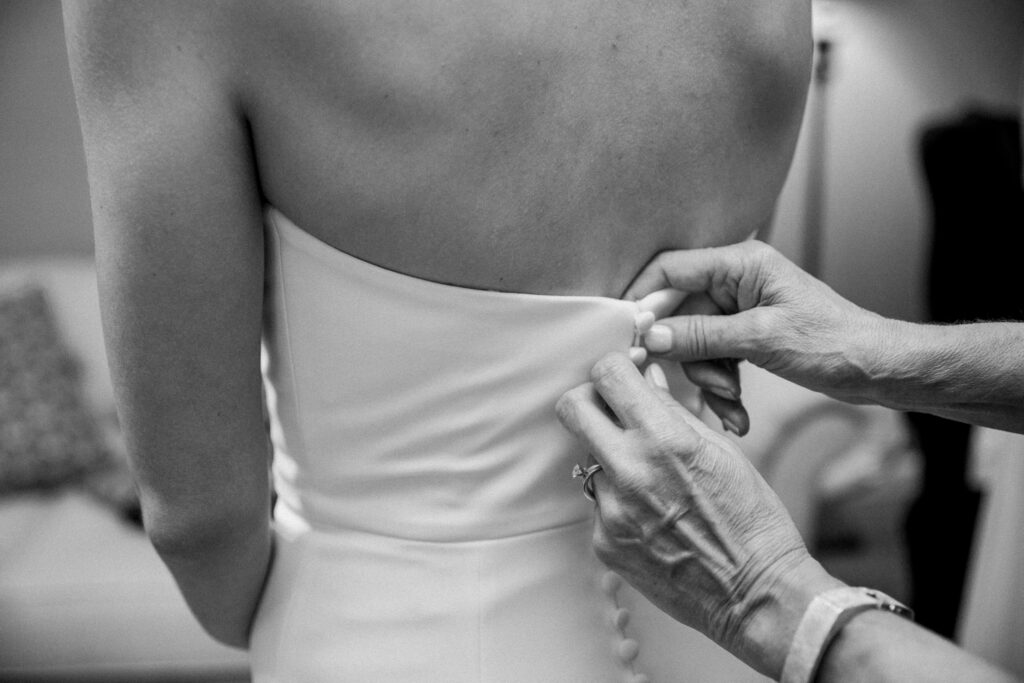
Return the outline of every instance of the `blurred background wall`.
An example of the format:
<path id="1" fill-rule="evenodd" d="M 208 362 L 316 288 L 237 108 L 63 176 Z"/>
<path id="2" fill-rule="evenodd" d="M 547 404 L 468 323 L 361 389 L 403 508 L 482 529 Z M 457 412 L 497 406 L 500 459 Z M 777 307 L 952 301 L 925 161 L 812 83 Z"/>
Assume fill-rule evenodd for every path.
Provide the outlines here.
<path id="1" fill-rule="evenodd" d="M 870 309 L 886 315 L 915 320 L 923 319 L 925 302 L 923 289 L 930 228 L 929 202 L 920 167 L 919 135 L 926 124 L 962 113 L 967 106 L 978 106 L 1012 112 L 1019 106 L 1024 47 L 1024 3 L 1020 0 L 814 0 L 816 37 L 832 42 L 828 84 L 814 86 L 809 100 L 805 128 L 790 177 L 780 201 L 772 242 L 791 258 L 802 261 L 801 244 L 805 227 L 808 175 L 813 152 L 808 133 L 817 114 L 825 113 L 821 270 L 819 276 L 845 296 Z"/>
<path id="2" fill-rule="evenodd" d="M 929 230 L 929 210 L 919 164 L 918 136 L 925 123 L 956 114 L 972 104 L 1012 111 L 1017 106 L 1024 49 L 1024 0 L 814 0 L 817 37 L 832 42 L 828 84 L 815 86 L 809 101 L 807 123 L 787 185 L 781 198 L 771 241 L 790 257 L 801 262 L 803 236 L 808 223 L 807 194 L 811 155 L 820 153 L 823 166 L 821 206 L 821 276 L 846 297 L 883 314 L 921 320 L 924 302 L 922 289 Z M 65 52 L 58 0 L 0 0 L 0 257 L 90 254 L 92 247 L 88 190 Z M 823 146 L 812 151 L 807 131 L 822 113 L 825 121 Z"/>
<path id="3" fill-rule="evenodd" d="M 56 0 L 0 0 L 0 258 L 24 256 L 79 255 L 92 253 L 90 209 L 86 172 L 65 50 L 60 3 Z"/>

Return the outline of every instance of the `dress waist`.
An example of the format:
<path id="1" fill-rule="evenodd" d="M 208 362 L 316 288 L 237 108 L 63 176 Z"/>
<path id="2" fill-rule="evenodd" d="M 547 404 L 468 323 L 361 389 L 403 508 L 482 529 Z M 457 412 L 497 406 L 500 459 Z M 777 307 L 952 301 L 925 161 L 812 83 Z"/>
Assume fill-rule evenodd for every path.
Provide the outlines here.
<path id="1" fill-rule="evenodd" d="M 623 683 L 634 680 L 636 654 L 625 619 L 616 619 L 622 583 L 599 564 L 590 549 L 590 520 L 547 531 L 506 538 L 457 543 L 437 543 L 385 537 L 355 531 L 301 532 L 279 529 L 275 564 L 257 616 L 251 642 L 254 681 L 387 681 L 395 683 L 421 681 L 516 683 L 524 681 L 577 681 L 591 683 Z"/>
<path id="2" fill-rule="evenodd" d="M 512 536 L 565 525 L 585 518 L 591 508 L 570 476 L 573 463 L 586 461 L 587 453 L 558 423 L 554 406 L 563 392 L 587 380 L 592 365 L 610 350 L 627 351 L 633 340 L 637 303 L 594 296 L 552 296 L 476 290 L 430 282 L 377 267 L 336 250 L 299 229 L 278 212 L 269 209 L 264 372 L 274 453 L 274 477 L 281 505 L 319 529 L 352 529 L 401 538 L 446 541 Z"/>

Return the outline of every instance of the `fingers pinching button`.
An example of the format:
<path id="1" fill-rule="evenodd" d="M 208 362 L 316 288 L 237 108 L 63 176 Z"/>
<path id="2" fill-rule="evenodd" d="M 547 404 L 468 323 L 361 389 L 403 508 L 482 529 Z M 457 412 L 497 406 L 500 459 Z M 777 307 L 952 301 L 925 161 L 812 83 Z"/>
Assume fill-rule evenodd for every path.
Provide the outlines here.
<path id="1" fill-rule="evenodd" d="M 635 366 L 641 367 L 646 362 L 648 354 L 647 349 L 641 346 L 634 346 L 629 348 L 628 352 L 628 356 Z"/>
<path id="2" fill-rule="evenodd" d="M 650 311 L 639 311 L 634 317 L 634 328 L 635 334 L 642 336 L 651 329 L 656 320 L 655 312 Z"/>
<path id="3" fill-rule="evenodd" d="M 643 365 L 647 359 L 648 353 L 647 349 L 643 346 L 643 337 L 651 328 L 655 322 L 655 314 L 650 311 L 640 311 L 634 317 L 634 335 L 632 344 L 628 352 L 629 357 L 632 362 L 639 367 Z"/>

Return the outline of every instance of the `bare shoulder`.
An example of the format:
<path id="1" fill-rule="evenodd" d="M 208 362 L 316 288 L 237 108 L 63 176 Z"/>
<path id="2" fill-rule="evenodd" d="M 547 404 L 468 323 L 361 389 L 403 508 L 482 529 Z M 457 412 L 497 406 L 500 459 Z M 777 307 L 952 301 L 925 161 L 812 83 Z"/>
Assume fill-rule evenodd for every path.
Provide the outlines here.
<path id="1" fill-rule="evenodd" d="M 232 2 L 119 2 L 111 0 L 66 0 L 63 7 L 69 62 L 77 102 L 94 201 L 109 207 L 148 207 L 147 212 L 154 211 L 162 188 L 184 183 L 199 165 L 213 165 L 214 158 L 243 169 L 248 153 L 244 122 L 235 87 L 233 46 Z M 222 181 L 216 187 L 222 190 L 231 184 Z"/>
<path id="2" fill-rule="evenodd" d="M 81 105 L 83 99 L 108 104 L 126 104 L 134 97 L 165 90 L 186 88 L 192 92 L 203 87 L 224 86 L 229 64 L 231 39 L 230 4 L 219 2 L 119 2 L 115 0 L 64 0 L 63 7 L 66 38 L 72 75 Z"/>

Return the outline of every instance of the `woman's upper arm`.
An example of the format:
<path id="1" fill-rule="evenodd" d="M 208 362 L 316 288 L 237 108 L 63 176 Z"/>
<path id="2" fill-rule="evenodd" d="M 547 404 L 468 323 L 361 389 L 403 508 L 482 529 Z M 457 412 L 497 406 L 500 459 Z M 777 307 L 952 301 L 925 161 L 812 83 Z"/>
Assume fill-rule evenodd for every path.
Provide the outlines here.
<path id="1" fill-rule="evenodd" d="M 209 521 L 266 510 L 268 496 L 266 443 L 263 428 L 259 364 L 263 271 L 261 201 L 246 125 L 211 33 L 217 21 L 206 15 L 202 3 L 65 3 L 65 20 L 70 62 L 84 138 L 92 195 L 96 253 L 105 335 L 118 404 L 150 531 L 173 538 Z"/>

